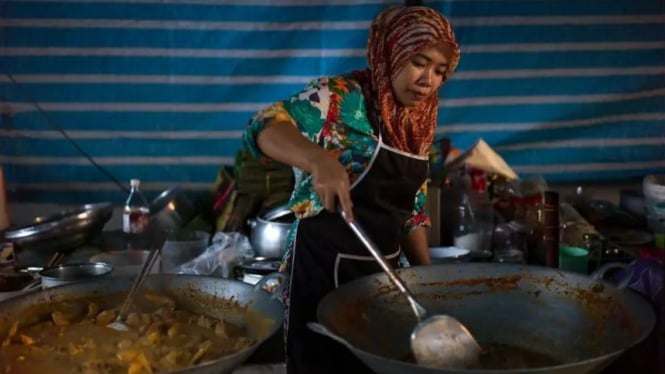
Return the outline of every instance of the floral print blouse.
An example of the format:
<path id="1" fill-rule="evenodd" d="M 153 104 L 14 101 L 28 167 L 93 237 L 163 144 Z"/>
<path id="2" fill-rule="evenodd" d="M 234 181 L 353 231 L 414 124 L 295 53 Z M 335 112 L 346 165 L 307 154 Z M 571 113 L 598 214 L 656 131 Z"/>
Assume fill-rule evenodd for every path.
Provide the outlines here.
<path id="1" fill-rule="evenodd" d="M 344 76 L 320 78 L 311 82 L 300 92 L 283 101 L 276 102 L 260 111 L 250 120 L 244 136 L 244 143 L 254 157 L 267 157 L 260 152 L 256 142 L 257 136 L 264 127 L 272 121 L 292 123 L 305 136 L 311 141 L 317 143 L 327 151 L 335 155 L 348 172 L 350 184 L 354 182 L 368 165 L 378 144 L 378 138 L 375 134 L 367 115 L 365 102 L 361 87 L 356 81 Z M 316 215 L 324 209 L 312 185 L 312 176 L 299 169 L 294 167 L 295 187 L 288 204 L 299 220 Z M 409 232 L 419 226 L 429 226 L 430 222 L 426 210 L 427 181 L 421 187 L 414 198 L 413 214 L 404 226 L 404 231 Z"/>

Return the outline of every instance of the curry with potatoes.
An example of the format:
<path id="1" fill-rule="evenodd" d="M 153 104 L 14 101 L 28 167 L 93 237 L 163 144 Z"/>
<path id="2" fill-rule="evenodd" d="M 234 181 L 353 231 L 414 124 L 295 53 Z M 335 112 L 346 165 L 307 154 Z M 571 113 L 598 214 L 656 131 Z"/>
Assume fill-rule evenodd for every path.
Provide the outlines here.
<path id="1" fill-rule="evenodd" d="M 0 372 L 10 374 L 47 373 L 52 374 L 133 374 L 166 372 L 186 368 L 233 354 L 255 343 L 244 327 L 223 318 L 215 318 L 191 312 L 179 307 L 173 299 L 165 295 L 154 293 L 147 293 L 138 297 L 125 321 L 131 331 L 117 331 L 106 326 L 117 317 L 120 303 L 112 304 L 118 306 L 111 308 L 103 307 L 109 300 L 91 299 L 59 302 L 48 305 L 48 311 L 32 322 L 14 321 L 6 334 L 0 337 Z"/>

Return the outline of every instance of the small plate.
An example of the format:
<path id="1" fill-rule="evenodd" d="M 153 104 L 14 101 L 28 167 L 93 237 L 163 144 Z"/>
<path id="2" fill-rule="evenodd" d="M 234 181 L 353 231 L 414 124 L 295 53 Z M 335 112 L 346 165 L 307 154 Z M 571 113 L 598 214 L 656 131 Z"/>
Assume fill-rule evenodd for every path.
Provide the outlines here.
<path id="1" fill-rule="evenodd" d="M 449 263 L 464 262 L 470 260 L 471 256 L 471 251 L 462 248 L 452 247 L 430 247 L 429 250 L 432 263 Z"/>

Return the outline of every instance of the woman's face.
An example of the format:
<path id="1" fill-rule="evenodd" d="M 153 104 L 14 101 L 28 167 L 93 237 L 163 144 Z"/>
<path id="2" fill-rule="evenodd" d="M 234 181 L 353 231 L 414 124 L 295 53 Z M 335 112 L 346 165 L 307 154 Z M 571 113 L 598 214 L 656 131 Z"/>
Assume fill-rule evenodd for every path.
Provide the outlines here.
<path id="1" fill-rule="evenodd" d="M 418 53 L 405 65 L 392 82 L 392 87 L 396 98 L 398 102 L 407 107 L 412 107 L 417 105 L 436 93 L 448 71 L 450 58 L 453 54 L 452 48 L 446 44 L 442 44 L 422 50 Z"/>

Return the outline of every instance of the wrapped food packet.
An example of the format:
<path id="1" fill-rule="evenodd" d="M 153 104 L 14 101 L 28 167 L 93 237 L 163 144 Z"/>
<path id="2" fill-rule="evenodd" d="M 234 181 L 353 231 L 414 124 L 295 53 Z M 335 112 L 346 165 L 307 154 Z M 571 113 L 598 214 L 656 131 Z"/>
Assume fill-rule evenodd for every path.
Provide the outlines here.
<path id="1" fill-rule="evenodd" d="M 464 152 L 456 158 L 446 164 L 446 170 L 453 170 L 461 167 L 465 164 L 477 169 L 490 173 L 498 174 L 510 180 L 518 179 L 518 175 L 509 167 L 502 157 L 493 150 L 483 139 L 479 139 L 471 148 Z"/>

